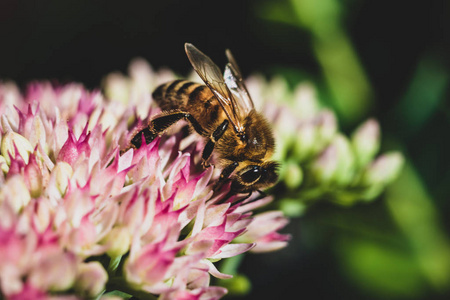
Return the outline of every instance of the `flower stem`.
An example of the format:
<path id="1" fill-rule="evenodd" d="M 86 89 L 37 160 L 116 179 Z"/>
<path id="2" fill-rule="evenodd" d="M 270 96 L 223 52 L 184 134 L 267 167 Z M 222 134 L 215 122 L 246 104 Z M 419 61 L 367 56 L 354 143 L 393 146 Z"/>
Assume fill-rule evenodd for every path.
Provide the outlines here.
<path id="1" fill-rule="evenodd" d="M 159 299 L 154 295 L 150 294 L 143 291 L 136 290 L 132 288 L 126 283 L 122 277 L 114 277 L 110 278 L 107 284 L 107 291 L 118 291 L 123 292 L 138 298 L 138 299 L 145 300 L 154 300 Z"/>

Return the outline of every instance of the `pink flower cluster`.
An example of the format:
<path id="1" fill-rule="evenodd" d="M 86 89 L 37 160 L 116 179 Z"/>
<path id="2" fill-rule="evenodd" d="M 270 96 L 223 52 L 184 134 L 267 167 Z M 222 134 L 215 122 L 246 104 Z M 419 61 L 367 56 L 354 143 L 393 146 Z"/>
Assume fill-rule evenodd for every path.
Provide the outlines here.
<path id="1" fill-rule="evenodd" d="M 280 212 L 268 212 L 253 216 L 252 211 L 273 200 L 269 197 L 255 201 L 247 200 L 239 203 L 237 195 L 225 199 L 228 189 L 218 193 L 212 189 L 218 177 L 214 166 L 204 170 L 199 162 L 203 145 L 201 140 L 180 133 L 168 134 L 138 149 L 120 153 L 130 138 L 132 125 L 144 123 L 136 114 L 139 107 L 107 99 L 98 91 L 91 92 L 76 84 L 56 86 L 44 82 L 31 84 L 23 96 L 13 83 L 0 83 L 1 144 L 0 151 L 0 294 L 9 299 L 71 299 L 95 297 L 111 290 L 111 286 L 131 294 L 136 291 L 159 295 L 161 299 L 218 299 L 226 293 L 226 288 L 210 285 L 210 275 L 220 278 L 231 277 L 217 270 L 215 262 L 249 251 L 271 251 L 285 246 L 289 237 L 276 232 L 288 223 Z M 151 99 L 146 95 L 143 106 L 151 108 Z M 149 109 L 149 117 L 155 110 Z"/>

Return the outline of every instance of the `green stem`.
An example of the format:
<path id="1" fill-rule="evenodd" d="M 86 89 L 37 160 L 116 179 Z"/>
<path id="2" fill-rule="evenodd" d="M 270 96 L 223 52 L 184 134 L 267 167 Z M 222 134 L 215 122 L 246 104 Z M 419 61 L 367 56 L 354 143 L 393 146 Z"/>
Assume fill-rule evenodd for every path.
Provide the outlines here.
<path id="1" fill-rule="evenodd" d="M 131 287 L 126 283 L 122 277 L 112 277 L 114 278 L 110 278 L 107 284 L 107 291 L 121 291 L 138 298 L 141 300 L 156 300 L 159 298 L 158 297 L 152 294 L 139 290 L 137 290 Z"/>
<path id="2" fill-rule="evenodd" d="M 344 122 L 353 123 L 366 115 L 371 106 L 372 92 L 370 84 L 349 38 L 342 25 L 343 13 L 342 15 L 343 8 L 340 2 L 335 0 L 289 0 L 296 15 L 299 26 L 308 29 L 312 36 L 313 48 L 320 64 L 331 93 L 334 106 Z"/>
<path id="3" fill-rule="evenodd" d="M 221 266 L 221 272 L 228 274 L 234 275 L 238 274 L 238 269 L 245 255 L 243 254 L 241 254 L 236 256 L 228 258 L 223 260 Z"/>

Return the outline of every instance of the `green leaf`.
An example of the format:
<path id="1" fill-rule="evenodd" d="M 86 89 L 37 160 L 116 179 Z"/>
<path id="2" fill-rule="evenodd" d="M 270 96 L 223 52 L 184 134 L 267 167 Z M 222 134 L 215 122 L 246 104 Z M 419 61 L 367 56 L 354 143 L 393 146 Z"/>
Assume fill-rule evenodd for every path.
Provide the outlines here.
<path id="1" fill-rule="evenodd" d="M 426 287 L 420 268 L 415 260 L 413 255 L 406 250 L 384 243 L 361 239 L 345 239 L 339 244 L 340 260 L 341 266 L 345 273 L 351 281 L 355 282 L 357 286 L 364 290 L 369 291 L 379 297 L 418 297 L 425 293 Z"/>
<path id="2" fill-rule="evenodd" d="M 116 291 L 112 291 L 104 294 L 103 296 L 114 296 L 119 297 L 123 299 L 128 299 L 132 298 L 132 295 L 126 293 L 121 291 L 115 290 Z"/>

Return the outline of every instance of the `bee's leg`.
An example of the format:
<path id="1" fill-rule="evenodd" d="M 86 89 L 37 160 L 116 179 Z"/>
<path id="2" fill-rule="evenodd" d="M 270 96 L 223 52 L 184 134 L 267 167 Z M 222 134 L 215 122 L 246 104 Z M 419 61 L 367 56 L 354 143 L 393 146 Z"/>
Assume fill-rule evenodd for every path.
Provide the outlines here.
<path id="1" fill-rule="evenodd" d="M 190 123 L 193 126 L 194 130 L 200 134 L 204 134 L 204 130 L 191 114 L 187 112 L 179 111 L 171 111 L 173 112 L 163 114 L 161 116 L 154 118 L 151 122 L 152 131 L 158 134 L 162 132 L 174 124 L 182 119 L 184 119 Z"/>
<path id="2" fill-rule="evenodd" d="M 148 144 L 152 141 L 162 132 L 174 124 L 182 119 L 186 119 L 193 126 L 196 131 L 200 134 L 204 133 L 204 130 L 191 114 L 186 112 L 180 111 L 171 111 L 173 112 L 166 113 L 151 120 L 149 126 L 140 131 L 132 138 L 131 143 L 132 147 L 137 148 L 141 147 L 142 141 L 142 133 L 144 136 L 146 144 Z"/>
<path id="3" fill-rule="evenodd" d="M 238 162 L 234 162 L 230 164 L 223 169 L 220 175 L 219 180 L 223 181 L 224 180 L 228 178 L 231 174 L 237 167 L 239 164 Z"/>
<path id="4" fill-rule="evenodd" d="M 148 144 L 158 135 L 151 131 L 149 127 L 146 127 L 137 133 L 131 140 L 131 146 L 137 149 L 140 148 L 140 147 L 142 143 L 142 135 L 144 135 L 145 140 L 146 144 Z"/>
<path id="5" fill-rule="evenodd" d="M 228 126 L 229 122 L 226 118 L 215 130 L 211 136 L 204 149 L 202 155 L 202 163 L 205 168 L 210 166 L 207 163 L 207 161 L 211 155 L 214 148 L 215 143 L 220 139 L 226 130 Z M 234 170 L 234 168 L 232 169 L 230 173 Z M 227 178 L 230 175 L 228 174 Z"/>
<path id="6" fill-rule="evenodd" d="M 225 167 L 222 171 L 220 175 L 219 179 L 214 186 L 213 190 L 214 189 L 216 192 L 222 186 L 225 181 L 231 174 L 236 168 L 239 164 L 238 162 L 233 162 Z"/>

